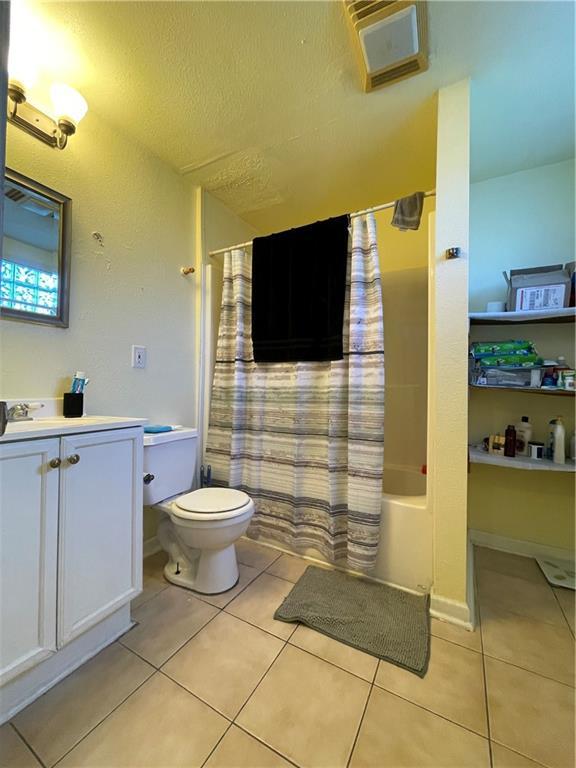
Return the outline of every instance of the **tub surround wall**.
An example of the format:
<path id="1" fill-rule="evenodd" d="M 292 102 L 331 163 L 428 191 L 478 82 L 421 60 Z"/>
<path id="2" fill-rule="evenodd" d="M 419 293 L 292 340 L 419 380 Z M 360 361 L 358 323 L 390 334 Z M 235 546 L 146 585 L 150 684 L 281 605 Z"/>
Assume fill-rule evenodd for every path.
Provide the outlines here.
<path id="1" fill-rule="evenodd" d="M 419 230 L 402 232 L 391 226 L 392 208 L 376 213 L 379 253 L 383 295 L 385 351 L 386 364 L 385 449 L 383 489 L 385 493 L 408 495 L 426 494 L 426 478 L 421 473 L 422 465 L 426 464 L 428 331 L 428 216 L 435 208 L 435 197 L 425 198 L 421 224 Z"/>

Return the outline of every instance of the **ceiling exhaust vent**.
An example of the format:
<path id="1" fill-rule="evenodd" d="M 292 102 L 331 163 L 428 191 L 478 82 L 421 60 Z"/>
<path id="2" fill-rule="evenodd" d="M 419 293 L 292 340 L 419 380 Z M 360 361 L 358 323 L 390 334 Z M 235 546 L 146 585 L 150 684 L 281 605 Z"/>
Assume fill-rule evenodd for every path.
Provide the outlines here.
<path id="1" fill-rule="evenodd" d="M 426 3 L 422 0 L 343 0 L 361 71 L 363 88 L 367 92 L 392 83 L 426 70 L 428 66 Z"/>

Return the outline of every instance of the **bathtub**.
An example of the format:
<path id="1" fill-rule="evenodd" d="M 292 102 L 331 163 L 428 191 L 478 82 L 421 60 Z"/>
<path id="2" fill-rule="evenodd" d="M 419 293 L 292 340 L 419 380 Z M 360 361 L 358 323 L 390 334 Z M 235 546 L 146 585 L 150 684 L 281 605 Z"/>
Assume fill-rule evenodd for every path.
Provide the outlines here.
<path id="1" fill-rule="evenodd" d="M 429 592 L 432 584 L 433 574 L 433 538 L 432 515 L 427 505 L 426 480 L 424 476 L 405 477 L 399 472 L 397 477 L 385 477 L 385 488 L 400 492 L 391 493 L 385 492 L 382 496 L 380 541 L 376 565 L 371 575 L 378 579 L 403 588 L 420 592 L 424 591 Z M 412 495 L 401 492 L 408 489 L 417 492 Z"/>

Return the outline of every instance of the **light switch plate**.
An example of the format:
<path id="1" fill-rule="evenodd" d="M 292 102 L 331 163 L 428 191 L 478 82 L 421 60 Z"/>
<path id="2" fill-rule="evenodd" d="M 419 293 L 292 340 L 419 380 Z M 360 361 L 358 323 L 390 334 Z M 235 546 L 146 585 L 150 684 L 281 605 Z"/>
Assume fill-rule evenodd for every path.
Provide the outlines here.
<path id="1" fill-rule="evenodd" d="M 146 368 L 146 357 L 147 351 L 145 346 L 132 345 L 132 367 L 142 369 Z"/>

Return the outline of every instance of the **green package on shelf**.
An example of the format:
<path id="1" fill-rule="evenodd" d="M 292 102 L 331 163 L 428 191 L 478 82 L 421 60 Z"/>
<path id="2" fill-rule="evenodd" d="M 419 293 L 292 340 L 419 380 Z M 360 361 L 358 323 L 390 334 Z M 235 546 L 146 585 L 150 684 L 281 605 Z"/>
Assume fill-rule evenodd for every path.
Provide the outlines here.
<path id="1" fill-rule="evenodd" d="M 471 352 L 475 358 L 497 355 L 518 355 L 525 356 L 537 353 L 531 341 L 525 340 L 510 341 L 492 342 L 474 342 L 471 347 Z"/>

